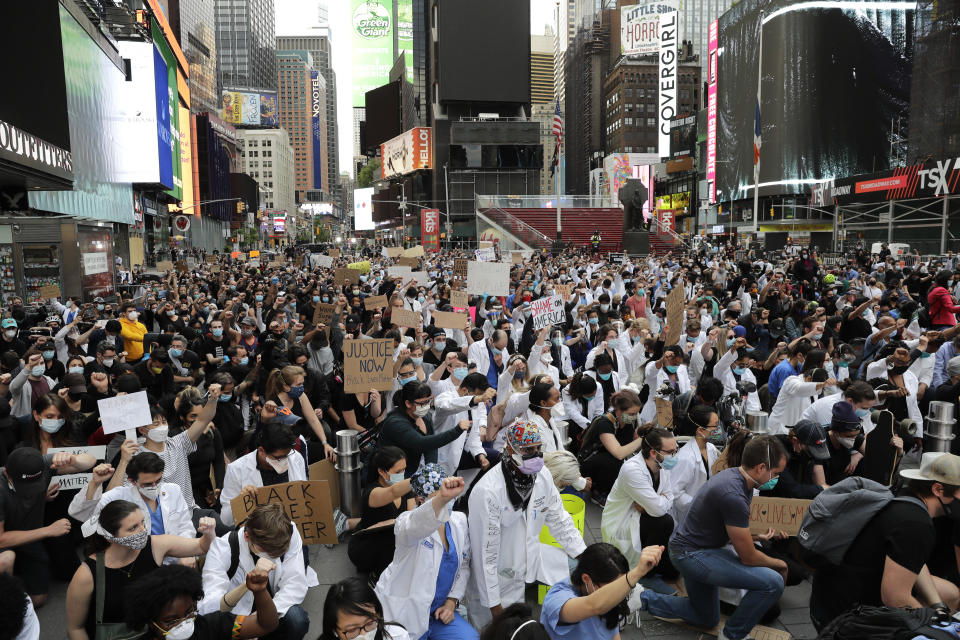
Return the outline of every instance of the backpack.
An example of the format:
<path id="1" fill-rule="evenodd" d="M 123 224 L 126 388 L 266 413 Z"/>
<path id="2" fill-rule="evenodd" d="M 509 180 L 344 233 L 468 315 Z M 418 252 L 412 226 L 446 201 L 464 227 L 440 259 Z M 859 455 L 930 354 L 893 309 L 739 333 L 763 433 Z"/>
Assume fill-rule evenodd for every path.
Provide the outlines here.
<path id="1" fill-rule="evenodd" d="M 578 462 L 582 465 L 593 456 L 603 449 L 603 445 L 599 438 L 597 425 L 600 420 L 605 419 L 609 420 L 616 427 L 616 419 L 612 413 L 605 413 L 595 417 L 587 429 L 582 432 L 579 451 L 577 456 Z"/>
<path id="2" fill-rule="evenodd" d="M 845 555 L 855 539 L 873 517 L 893 500 L 911 502 L 918 505 L 926 511 L 926 505 L 916 496 L 894 496 L 887 486 L 856 475 L 843 480 L 820 493 L 809 506 L 797 535 L 799 543 L 804 551 L 804 560 L 814 568 L 826 564 L 840 566 Z"/>
<path id="3" fill-rule="evenodd" d="M 927 638 L 931 640 L 956 640 L 956 636 L 945 629 L 937 625 L 938 614 L 935 610 L 923 608 L 919 609 L 866 606 L 858 606 L 843 613 L 830 622 L 817 636 L 817 640 L 862 640 L 866 638 L 873 640 L 912 640 L 916 638 Z"/>
<path id="4" fill-rule="evenodd" d="M 232 580 L 239 566 L 239 529 L 233 529 L 228 535 L 228 541 L 230 549 L 230 563 L 227 570 L 227 574 L 228 580 Z M 279 558 L 283 559 L 286 554 L 285 554 Z"/>

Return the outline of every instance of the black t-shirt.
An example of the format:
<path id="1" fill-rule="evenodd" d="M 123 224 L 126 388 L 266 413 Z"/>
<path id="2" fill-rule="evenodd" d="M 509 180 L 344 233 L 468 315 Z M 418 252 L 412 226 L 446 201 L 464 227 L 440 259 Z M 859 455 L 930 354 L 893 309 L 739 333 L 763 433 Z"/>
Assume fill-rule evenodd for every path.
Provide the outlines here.
<path id="1" fill-rule="evenodd" d="M 625 446 L 630 444 L 634 440 L 635 430 L 632 425 L 619 426 L 613 422 L 606 418 L 606 416 L 601 416 L 597 422 L 597 437 L 605 433 L 613 434 L 617 440 L 619 444 Z"/>
<path id="2" fill-rule="evenodd" d="M 212 336 L 207 336 L 201 342 L 198 354 L 202 361 L 208 372 L 214 371 L 219 365 L 212 365 L 208 364 L 207 357 L 208 354 L 215 358 L 220 358 L 224 356 L 227 348 L 230 344 L 226 338 L 219 341 L 215 340 Z"/>
<path id="3" fill-rule="evenodd" d="M 10 488 L 10 484 L 5 477 L 0 480 L 0 520 L 3 524 L 5 531 L 26 531 L 36 529 L 43 526 L 46 501 L 43 492 L 28 504 L 18 496 L 17 492 Z M 44 487 L 49 486 L 52 473 L 50 466 L 53 461 L 53 454 L 43 456 L 45 471 L 41 480 Z"/>
<path id="4" fill-rule="evenodd" d="M 831 458 L 824 463 L 825 482 L 831 486 L 849 476 L 845 472 L 845 468 L 849 465 L 851 457 L 850 451 L 842 447 L 834 446 L 832 439 L 828 437 L 826 443 Z M 858 449 L 863 443 L 864 439 L 864 435 L 858 435 L 855 440 L 854 449 Z"/>
<path id="5" fill-rule="evenodd" d="M 841 329 L 841 338 L 843 342 L 849 342 L 856 338 L 868 338 L 872 333 L 870 323 L 861 316 L 852 319 L 846 318 L 843 322 Z M 847 314 L 854 309 L 848 309 Z"/>
<path id="6" fill-rule="evenodd" d="M 199 357 L 193 350 L 185 350 L 179 359 L 179 367 L 171 361 L 171 365 L 174 371 L 175 375 L 184 377 L 193 375 L 199 371 L 201 367 L 201 362 Z"/>
<path id="7" fill-rule="evenodd" d="M 886 556 L 912 573 L 918 573 L 926 562 L 935 541 L 935 530 L 927 510 L 913 501 L 894 500 L 873 517 L 857 536 L 845 556 L 842 565 L 819 571 L 815 576 L 814 589 L 816 599 L 832 613 L 829 619 L 846 610 L 856 603 L 882 607 L 881 586 Z"/>
<path id="8" fill-rule="evenodd" d="M 212 613 L 197 616 L 195 620 L 194 633 L 189 640 L 222 640 L 234 637 L 233 634 L 233 628 L 237 618 L 244 618 L 244 616 L 238 616 L 230 612 L 217 611 Z"/>
<path id="9" fill-rule="evenodd" d="M 362 493 L 362 513 L 361 518 L 357 526 L 357 530 L 361 530 L 383 521 L 397 518 L 399 514 L 405 511 L 408 499 L 412 498 L 413 494 L 409 493 L 402 498 L 399 507 L 392 501 L 382 507 L 376 508 L 370 506 L 369 501 L 370 495 L 374 489 L 379 488 L 377 485 L 372 485 L 365 488 Z"/>

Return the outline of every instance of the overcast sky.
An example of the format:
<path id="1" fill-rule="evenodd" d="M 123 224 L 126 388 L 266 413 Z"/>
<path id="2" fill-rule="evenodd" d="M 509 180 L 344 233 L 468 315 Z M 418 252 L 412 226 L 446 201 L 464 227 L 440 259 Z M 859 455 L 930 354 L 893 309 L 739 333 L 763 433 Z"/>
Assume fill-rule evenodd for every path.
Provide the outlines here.
<path id="1" fill-rule="evenodd" d="M 339 157 L 341 171 L 352 171 L 353 139 L 353 122 L 351 100 L 352 93 L 349 7 L 351 3 L 347 0 L 328 0 L 333 48 L 333 65 L 337 77 L 338 107 Z M 309 35 L 311 27 L 317 26 L 319 0 L 275 0 L 276 22 L 276 35 Z M 542 34 L 546 24 L 552 24 L 555 0 L 531 0 L 531 33 Z"/>

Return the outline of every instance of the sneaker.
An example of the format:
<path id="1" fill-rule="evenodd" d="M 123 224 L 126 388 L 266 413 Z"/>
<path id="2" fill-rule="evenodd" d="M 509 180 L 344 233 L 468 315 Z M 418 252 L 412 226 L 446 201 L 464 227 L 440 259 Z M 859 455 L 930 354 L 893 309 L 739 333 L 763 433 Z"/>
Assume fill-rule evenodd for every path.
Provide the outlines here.
<path id="1" fill-rule="evenodd" d="M 637 584 L 632 590 L 629 595 L 627 600 L 628 608 L 631 613 L 636 613 L 637 618 L 637 622 L 639 625 L 639 612 L 648 610 L 648 606 L 644 599 L 641 596 L 645 589 L 643 585 Z"/>
<path id="2" fill-rule="evenodd" d="M 607 497 L 606 495 L 595 493 L 591 493 L 591 502 L 602 508 L 605 508 Z"/>
<path id="3" fill-rule="evenodd" d="M 732 640 L 725 635 L 724 630 L 720 630 L 719 634 L 718 635 L 718 640 Z M 741 639 L 742 640 L 754 640 L 752 637 L 748 636 Z"/>

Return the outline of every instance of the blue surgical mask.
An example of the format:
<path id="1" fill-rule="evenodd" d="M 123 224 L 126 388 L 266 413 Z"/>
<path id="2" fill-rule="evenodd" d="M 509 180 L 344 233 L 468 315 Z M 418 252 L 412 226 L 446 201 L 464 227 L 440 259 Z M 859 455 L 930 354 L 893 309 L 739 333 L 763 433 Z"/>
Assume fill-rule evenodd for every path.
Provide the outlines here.
<path id="1" fill-rule="evenodd" d="M 228 402 L 232 399 L 232 394 L 221 394 L 219 398 L 219 402 Z"/>
<path id="2" fill-rule="evenodd" d="M 35 377 L 39 377 L 44 375 L 45 370 L 45 366 L 41 365 L 37 365 L 39 366 L 31 367 L 30 374 Z"/>
<path id="3" fill-rule="evenodd" d="M 255 301 L 260 302 L 262 302 L 264 298 L 264 296 L 259 294 L 255 296 Z"/>
<path id="4" fill-rule="evenodd" d="M 75 374 L 82 374 L 84 371 L 84 367 L 80 367 L 76 366 L 75 367 L 71 367 L 68 369 L 68 373 Z"/>
<path id="5" fill-rule="evenodd" d="M 65 421 L 64 419 L 56 419 L 42 418 L 40 425 L 41 429 L 48 433 L 55 433 L 64 425 Z"/>
<path id="6" fill-rule="evenodd" d="M 598 372 L 598 376 L 601 380 L 606 381 L 610 380 L 612 376 L 612 372 L 604 373 L 602 373 Z"/>
<path id="7" fill-rule="evenodd" d="M 756 488 L 760 491 L 769 491 L 773 489 L 778 483 L 779 477 L 774 477 L 762 484 Z"/>
<path id="8" fill-rule="evenodd" d="M 689 343 L 695 343 L 698 339 L 698 337 L 694 337 L 687 335 L 686 337 L 686 341 Z"/>
<path id="9" fill-rule="evenodd" d="M 177 358 L 181 357 L 183 355 L 183 351 L 184 350 L 180 349 L 171 348 L 169 351 L 169 355 L 172 357 Z"/>
<path id="10" fill-rule="evenodd" d="M 312 299 L 313 302 L 316 303 L 320 302 L 320 296 L 313 296 Z"/>
<path id="11" fill-rule="evenodd" d="M 466 378 L 469 373 L 468 367 L 460 367 L 453 370 L 453 376 L 461 381 Z"/>
<path id="12" fill-rule="evenodd" d="M 239 364 L 242 366 L 247 366 L 249 361 L 249 357 L 248 356 L 244 356 L 244 357 L 240 359 Z"/>
<path id="13" fill-rule="evenodd" d="M 401 386 L 405 386 L 407 384 L 411 382 L 413 382 L 417 379 L 415 375 L 405 378 L 401 377 L 397 379 L 399 380 Z"/>
<path id="14" fill-rule="evenodd" d="M 860 408 L 855 410 L 857 417 L 862 418 L 869 414 L 871 410 L 867 409 Z"/>
<path id="15" fill-rule="evenodd" d="M 599 318 L 593 317 L 589 319 L 589 324 L 595 326 L 599 324 Z"/>
<path id="16" fill-rule="evenodd" d="M 396 484 L 404 480 L 404 472 L 397 473 L 393 473 L 389 474 L 389 481 L 391 485 Z"/>
<path id="17" fill-rule="evenodd" d="M 53 350 L 44 350 L 42 353 L 44 360 L 51 360 L 53 359 L 55 355 L 55 351 Z"/>
<path id="18" fill-rule="evenodd" d="M 411 359 L 416 367 L 417 367 L 421 366 L 423 362 L 423 358 L 421 357 L 414 358 L 412 357 Z"/>
<path id="19" fill-rule="evenodd" d="M 215 337 L 221 337 L 223 334 L 223 329 L 221 328 L 216 328 L 212 329 L 212 335 Z"/>
<path id="20" fill-rule="evenodd" d="M 562 342 L 561 338 L 557 337 L 551 339 L 552 344 L 556 346 L 561 346 Z"/>
<path id="21" fill-rule="evenodd" d="M 896 309 L 890 309 L 889 311 L 889 315 L 895 319 L 899 319 L 899 311 Z"/>
<path id="22" fill-rule="evenodd" d="M 817 333 L 816 335 L 815 333 L 812 337 L 814 341 L 818 341 L 822 339 L 823 335 L 823 333 Z"/>
<path id="23" fill-rule="evenodd" d="M 102 304 L 98 304 L 97 306 L 97 310 L 102 311 L 104 310 L 104 305 Z"/>
<path id="24" fill-rule="evenodd" d="M 493 347 L 491 347 L 491 352 L 492 350 L 493 355 L 501 355 L 503 352 L 503 350 Z"/>
<path id="25" fill-rule="evenodd" d="M 671 455 L 669 456 L 663 456 L 663 458 L 660 462 L 661 467 L 666 470 L 670 470 L 676 466 L 678 462 L 678 459 L 676 455 Z"/>
<path id="26" fill-rule="evenodd" d="M 676 373 L 679 367 L 678 365 L 666 365 L 665 367 L 668 373 L 672 374 Z"/>
<path id="27" fill-rule="evenodd" d="M 732 347 L 735 343 L 735 338 L 728 338 L 726 341 L 726 346 L 728 347 Z"/>
<path id="28" fill-rule="evenodd" d="M 739 376 L 743 376 L 746 372 L 746 368 L 742 367 L 733 367 L 732 370 L 735 375 Z"/>

